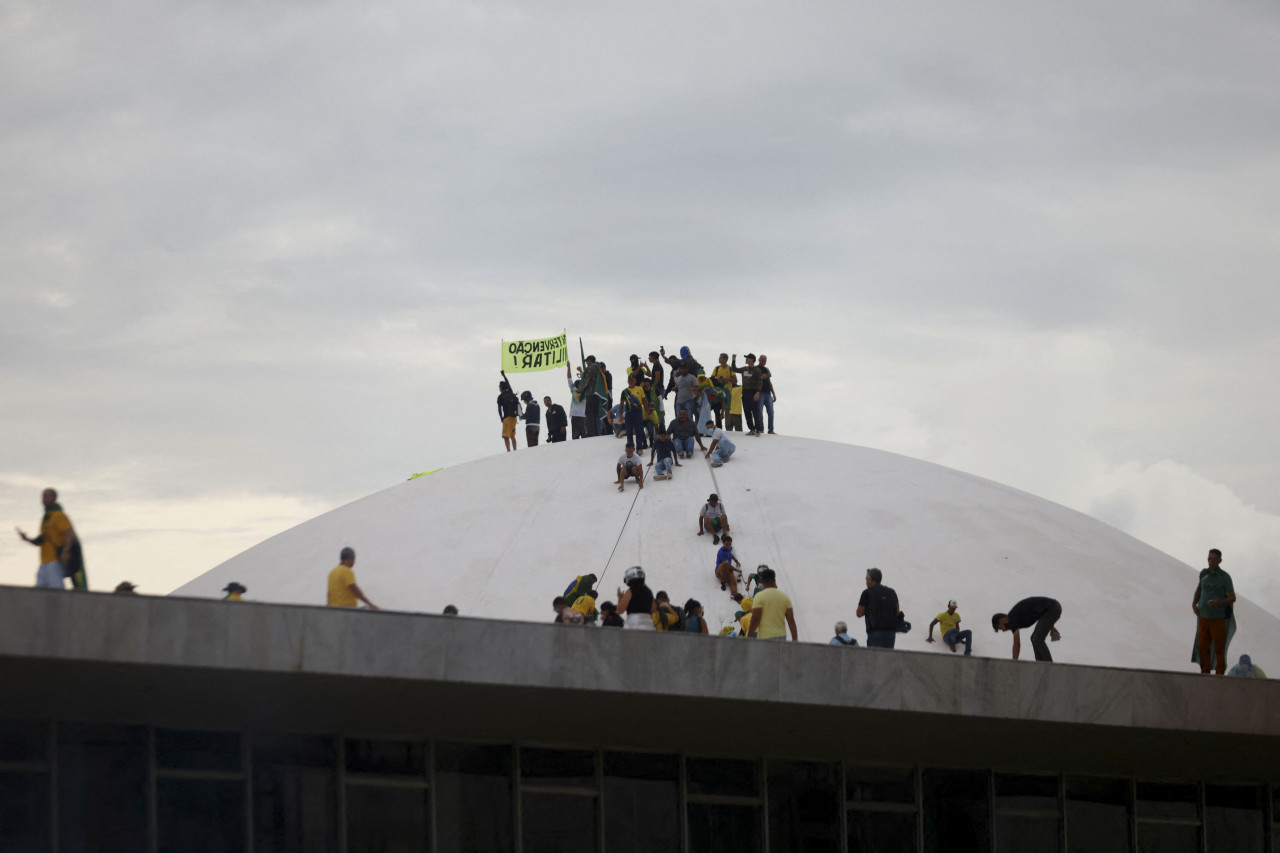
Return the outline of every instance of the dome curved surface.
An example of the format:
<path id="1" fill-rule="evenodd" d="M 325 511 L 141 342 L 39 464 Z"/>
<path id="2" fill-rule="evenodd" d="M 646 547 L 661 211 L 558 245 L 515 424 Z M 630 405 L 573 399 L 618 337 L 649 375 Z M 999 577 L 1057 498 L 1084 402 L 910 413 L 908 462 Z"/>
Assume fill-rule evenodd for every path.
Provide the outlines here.
<path id="1" fill-rule="evenodd" d="M 722 496 L 745 570 L 767 562 L 793 601 L 801 641 L 827 643 L 835 620 L 844 620 L 861 643 L 865 633 L 855 614 L 867 567 L 880 567 L 914 630 L 898 637 L 898 648 L 950 653 L 942 643 L 926 644 L 928 623 L 952 598 L 974 638 L 975 655 L 1009 657 L 1012 637 L 991 632 L 990 618 L 1025 597 L 1047 595 L 1062 602 L 1061 642 L 1049 646 L 1058 662 L 1188 671 L 1195 621 L 1190 606 L 1197 570 L 1095 519 L 1015 489 L 937 465 L 862 447 L 786 436 L 734 437 L 739 448 L 729 463 L 713 470 L 698 453 L 676 470 L 674 478 L 618 493 L 612 481 L 622 442 L 606 437 L 548 445 L 488 457 L 402 483 L 323 514 L 252 547 L 179 588 L 173 595 L 214 596 L 232 579 L 248 586 L 248 600 L 322 605 L 328 574 L 344 545 L 357 549 L 356 579 L 369 598 L 382 608 L 433 613 L 452 603 L 466 616 L 548 622 L 554 618 L 550 603 L 577 574 L 596 573 L 603 600 L 614 600 L 625 568 L 642 564 L 653 590 L 665 589 L 678 607 L 690 596 L 703 602 L 711 632 L 732 620 L 736 606 L 713 576 L 716 548 L 707 536 L 697 537 L 697 514 L 711 491 Z M 1241 596 L 1230 657 L 1280 646 L 1280 620 Z M 1028 637 L 1023 637 L 1023 659 L 1032 658 Z"/>

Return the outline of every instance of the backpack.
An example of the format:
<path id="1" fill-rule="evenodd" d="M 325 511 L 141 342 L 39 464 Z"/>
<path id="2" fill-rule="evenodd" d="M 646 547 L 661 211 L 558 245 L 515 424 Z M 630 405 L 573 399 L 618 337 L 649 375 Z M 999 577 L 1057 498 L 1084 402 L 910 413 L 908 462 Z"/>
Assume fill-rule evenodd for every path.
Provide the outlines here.
<path id="1" fill-rule="evenodd" d="M 843 638 L 836 634 L 836 639 L 842 644 L 846 646 L 857 646 L 858 644 L 856 640 L 851 638 L 849 641 L 845 641 Z"/>
<path id="2" fill-rule="evenodd" d="M 865 613 L 866 622 L 868 630 L 895 630 L 898 623 L 898 613 L 896 593 L 891 589 L 879 583 L 867 589 L 868 602 Z"/>

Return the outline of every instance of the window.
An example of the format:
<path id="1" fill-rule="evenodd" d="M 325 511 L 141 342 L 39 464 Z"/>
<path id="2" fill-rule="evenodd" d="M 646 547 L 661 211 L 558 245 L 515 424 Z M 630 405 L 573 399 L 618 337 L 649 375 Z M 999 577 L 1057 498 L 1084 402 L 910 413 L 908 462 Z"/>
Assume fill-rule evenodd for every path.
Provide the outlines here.
<path id="1" fill-rule="evenodd" d="M 37 771 L 0 770 L 0 849 L 10 853 L 44 853 L 50 849 L 50 780 L 47 772 Z"/>
<path id="2" fill-rule="evenodd" d="M 916 773 L 914 768 L 887 767 L 845 766 L 845 785 L 848 850 L 852 853 L 863 851 L 885 851 L 889 853 L 914 853 L 918 848 L 918 818 Z"/>
<path id="3" fill-rule="evenodd" d="M 562 850 L 591 851 L 596 849 L 598 838 L 598 787 L 596 779 L 596 760 L 594 752 L 586 750 L 559 750 L 536 748 L 522 748 L 519 755 L 520 765 L 523 847 L 526 853 L 557 853 Z"/>
<path id="4" fill-rule="evenodd" d="M 1058 853 L 1061 835 L 1058 790 L 1058 777 L 1004 774 L 996 774 L 994 781 L 997 851 L 1024 851 L 1028 853 Z"/>
<path id="5" fill-rule="evenodd" d="M 770 849 L 793 851 L 797 853 L 841 853 L 841 821 L 840 766 L 836 764 L 781 761 L 771 761 L 767 765 L 767 772 Z"/>
<path id="6" fill-rule="evenodd" d="M 421 742 L 362 739 L 347 739 L 344 743 L 347 853 L 379 853 L 402 850 L 425 851 L 429 845 L 430 803 L 427 782 L 427 747 Z"/>
<path id="7" fill-rule="evenodd" d="M 464 850 L 473 853 L 504 853 L 515 848 L 514 829 L 513 750 L 508 746 L 437 743 L 434 750 L 437 827 L 437 849 L 443 851 Z"/>
<path id="8" fill-rule="evenodd" d="M 991 831 L 989 811 L 989 778 L 987 773 L 982 771 L 926 769 L 922 778 L 924 830 L 924 849 L 944 853 L 967 853 L 990 848 Z"/>
<path id="9" fill-rule="evenodd" d="M 603 761 L 603 774 L 605 849 L 612 853 L 648 853 L 656 850 L 679 851 L 683 847 L 679 784 L 679 756 L 636 753 L 605 753 Z"/>
<path id="10" fill-rule="evenodd" d="M 690 853 L 753 853 L 762 849 L 763 817 L 760 794 L 759 766 L 757 762 L 738 759 L 688 758 L 686 762 L 687 815 Z"/>
<path id="11" fill-rule="evenodd" d="M 1136 786 L 1136 810 L 1138 837 L 1138 850 L 1142 853 L 1198 853 L 1200 846 L 1199 796 L 1196 784 L 1139 782 Z"/>
<path id="12" fill-rule="evenodd" d="M 158 850 L 163 853 L 235 853 L 246 849 L 245 813 L 246 795 L 240 734 L 232 732 L 179 731 L 160 729 L 154 732 L 156 779 Z"/>
<path id="13" fill-rule="evenodd" d="M 1266 831 L 1264 810 L 1265 790 L 1256 787 L 1207 785 L 1205 789 L 1205 827 L 1207 847 L 1211 851 L 1221 850 L 1236 853 L 1264 853 Z"/>
<path id="14" fill-rule="evenodd" d="M 1091 853 L 1101 850 L 1129 853 L 1133 848 L 1130 828 L 1132 811 L 1131 798 L 1132 784 L 1127 780 L 1080 777 L 1068 777 L 1065 783 L 1068 853 Z"/>
<path id="15" fill-rule="evenodd" d="M 58 726 L 58 816 L 60 847 L 64 850 L 109 853 L 121 850 L 145 850 L 147 845 L 147 730 L 141 727 L 66 724 Z"/>
<path id="16" fill-rule="evenodd" d="M 338 804 L 336 788 L 336 744 L 333 738 L 290 735 L 255 735 L 253 739 L 254 769 L 253 777 L 255 853 L 329 853 L 337 850 Z"/>

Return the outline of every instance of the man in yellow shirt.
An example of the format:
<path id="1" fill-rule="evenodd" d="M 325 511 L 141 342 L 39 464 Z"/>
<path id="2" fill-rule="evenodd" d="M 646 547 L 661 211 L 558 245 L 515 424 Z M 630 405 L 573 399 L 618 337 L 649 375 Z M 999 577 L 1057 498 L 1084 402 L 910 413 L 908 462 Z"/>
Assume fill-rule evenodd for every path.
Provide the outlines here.
<path id="1" fill-rule="evenodd" d="M 71 523 L 57 502 L 57 491 L 47 487 L 42 494 L 44 509 L 40 534 L 33 538 L 29 537 L 19 528 L 17 532 L 21 539 L 40 548 L 40 563 L 35 586 L 65 589 L 64 577 L 72 577 L 74 589 L 85 590 L 87 585 L 79 543 Z"/>
<path id="2" fill-rule="evenodd" d="M 329 573 L 327 606 L 346 607 L 357 607 L 359 602 L 363 602 L 369 609 L 376 610 L 380 608 L 369 601 L 355 581 L 353 569 L 355 561 L 355 551 L 349 547 L 344 547 L 340 553 L 340 564 Z"/>
<path id="3" fill-rule="evenodd" d="M 758 636 L 762 639 L 785 641 L 788 626 L 793 643 L 799 640 L 790 597 L 777 588 L 775 571 L 765 566 L 756 573 L 765 587 L 753 597 L 751 619 L 748 638 Z"/>
<path id="4" fill-rule="evenodd" d="M 934 643 L 933 630 L 934 625 L 939 625 L 942 635 L 943 642 L 947 644 L 953 653 L 957 651 L 957 644 L 961 642 L 965 644 L 965 655 L 971 655 L 972 632 L 968 630 L 959 630 L 961 618 L 956 609 L 958 603 L 954 600 L 949 600 L 946 611 L 938 614 L 930 624 L 927 642 Z"/>

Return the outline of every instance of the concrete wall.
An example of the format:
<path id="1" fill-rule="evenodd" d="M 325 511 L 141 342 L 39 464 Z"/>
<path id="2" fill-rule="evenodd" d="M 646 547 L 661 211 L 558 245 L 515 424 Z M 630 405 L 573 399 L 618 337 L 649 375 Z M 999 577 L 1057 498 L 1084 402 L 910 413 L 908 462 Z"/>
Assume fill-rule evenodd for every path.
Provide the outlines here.
<path id="1" fill-rule="evenodd" d="M 0 588 L 0 716 L 146 723 L 165 726 L 351 732 L 675 750 L 705 754 L 736 754 L 749 742 L 759 754 L 1177 778 L 1276 781 L 1273 757 L 1280 743 L 1280 683 L 923 653 L 837 647 L 323 608 Z"/>

